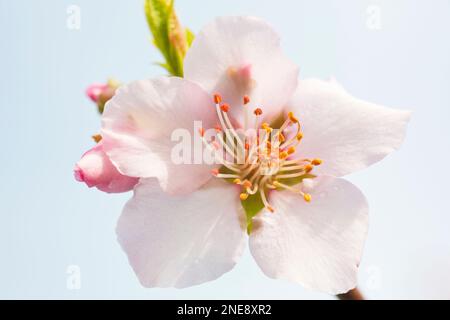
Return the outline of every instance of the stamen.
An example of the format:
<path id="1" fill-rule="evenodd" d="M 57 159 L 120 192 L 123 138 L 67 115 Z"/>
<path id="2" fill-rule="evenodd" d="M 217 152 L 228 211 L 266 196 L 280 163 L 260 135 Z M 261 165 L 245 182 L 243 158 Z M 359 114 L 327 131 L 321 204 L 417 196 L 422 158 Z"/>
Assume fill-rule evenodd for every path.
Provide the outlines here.
<path id="1" fill-rule="evenodd" d="M 308 193 L 304 193 L 304 192 L 300 190 L 287 185 L 279 182 L 278 181 L 274 181 L 273 184 L 275 186 L 278 188 L 283 188 L 292 192 L 302 195 L 304 199 L 306 202 L 310 202 L 312 198 L 312 196 Z"/>
<path id="2" fill-rule="evenodd" d="M 304 172 L 304 166 L 302 165 L 296 165 L 294 166 L 282 166 L 279 170 L 279 172 L 291 171 L 295 171 L 299 170 L 303 172 Z"/>
<path id="3" fill-rule="evenodd" d="M 263 189 L 260 189 L 260 193 L 262 201 L 267 210 L 268 210 L 273 213 L 274 212 L 274 208 L 269 204 L 266 198 L 266 197 L 265 193 Z"/>
<path id="4" fill-rule="evenodd" d="M 249 194 L 245 193 L 241 193 L 240 195 L 240 199 L 243 201 L 245 201 L 249 196 Z"/>
<path id="5" fill-rule="evenodd" d="M 281 134 L 291 123 L 290 119 L 286 119 L 285 121 L 280 128 L 279 131 Z"/>
<path id="6" fill-rule="evenodd" d="M 255 185 L 253 189 L 249 188 L 246 189 L 246 192 L 251 195 L 252 195 L 256 194 L 259 189 L 259 186 L 257 185 Z"/>
<path id="7" fill-rule="evenodd" d="M 200 136 L 203 137 L 204 137 L 205 133 L 205 129 L 204 128 L 200 128 L 199 131 Z"/>
<path id="8" fill-rule="evenodd" d="M 300 177 L 304 175 L 305 175 L 306 171 L 300 171 L 300 172 L 289 174 L 285 174 L 277 175 L 276 174 L 275 179 L 288 179 L 293 178 Z"/>
<path id="9" fill-rule="evenodd" d="M 242 190 L 239 196 L 242 201 L 248 200 L 249 196 L 259 193 L 264 207 L 272 213 L 275 209 L 269 204 L 267 190 L 281 191 L 279 190 L 287 190 L 301 195 L 306 202 L 310 202 L 313 198 L 310 194 L 281 182 L 278 180 L 300 177 L 312 171 L 314 167 L 322 164 L 322 160 L 318 158 L 306 159 L 291 159 L 287 160 L 289 156 L 295 157 L 298 146 L 303 137 L 299 121 L 292 112 L 288 113 L 287 117 L 276 133 L 269 123 L 260 123 L 263 112 L 260 107 L 253 110 L 256 134 L 247 134 L 250 113 L 248 107 L 250 100 L 249 96 L 245 95 L 242 100 L 245 116 L 245 136 L 239 136 L 228 115 L 231 106 L 222 102 L 222 97 L 218 94 L 214 94 L 214 100 L 219 120 L 219 124 L 214 127 L 217 133 L 211 142 L 206 141 L 204 128 L 199 129 L 200 136 L 205 144 L 213 153 L 215 158 L 223 165 L 230 170 L 226 173 L 221 173 L 218 168 L 211 171 L 215 177 L 223 179 L 232 179 L 233 184 L 241 186 Z M 285 130 L 292 125 L 296 125 L 296 132 L 288 138 Z M 239 147 L 236 151 L 234 145 L 237 140 Z M 274 152 L 279 150 L 278 157 Z M 243 162 L 239 161 L 243 155 Z M 233 162 L 229 162 L 230 157 Z M 261 127 L 264 131 L 259 130 Z"/>
<path id="10" fill-rule="evenodd" d="M 99 134 L 94 134 L 96 135 L 92 135 L 92 139 L 97 143 L 98 143 L 102 140 L 102 136 Z"/>
<path id="11" fill-rule="evenodd" d="M 252 187 L 252 183 L 248 180 L 247 179 L 242 182 L 242 186 L 245 188 L 250 188 Z"/>
<path id="12" fill-rule="evenodd" d="M 273 130 L 274 129 L 270 127 L 268 123 L 263 123 L 261 126 L 262 129 L 266 130 L 266 132 L 271 133 Z"/>
<path id="13" fill-rule="evenodd" d="M 260 108 L 256 108 L 254 111 L 254 114 L 257 116 L 262 115 L 263 112 L 262 111 Z"/>
<path id="14" fill-rule="evenodd" d="M 244 129 L 246 130 L 248 129 L 249 113 L 248 107 L 246 105 L 250 102 L 250 98 L 246 95 L 243 97 L 244 111 Z"/>
<path id="15" fill-rule="evenodd" d="M 312 198 L 312 196 L 310 194 L 306 193 L 303 194 L 304 199 L 306 202 L 310 202 Z"/>
<path id="16" fill-rule="evenodd" d="M 232 137 L 236 139 L 238 143 L 239 147 L 238 152 L 243 150 L 244 148 L 243 143 L 241 139 L 235 130 L 227 114 L 227 113 L 229 109 L 229 105 L 224 103 L 221 107 L 223 118 L 227 126 L 227 127 L 222 124 L 225 128 L 227 128 L 226 132 L 227 136 L 227 140 L 230 139 L 230 142 L 233 141 Z M 227 133 L 230 132 L 231 136 Z"/>
<path id="17" fill-rule="evenodd" d="M 296 136 L 292 138 L 281 145 L 281 148 L 285 148 L 289 146 L 297 146 L 300 142 L 301 138 L 303 135 L 300 136 L 300 140 L 299 137 L 300 133 L 301 135 L 301 127 L 298 121 L 297 124 L 297 131 L 295 135 Z"/>
<path id="18" fill-rule="evenodd" d="M 279 156 L 280 159 L 284 159 L 288 157 L 289 153 L 288 155 L 288 152 L 284 151 L 280 153 Z"/>
<path id="19" fill-rule="evenodd" d="M 243 148 L 240 139 L 234 129 L 228 117 L 226 112 L 222 112 L 221 108 L 219 104 L 216 104 L 216 111 L 218 115 L 220 123 L 225 132 L 226 138 L 227 138 L 227 142 L 225 143 L 222 138 L 222 140 L 223 146 L 228 145 L 232 143 L 233 139 L 233 138 L 237 138 L 241 148 Z M 229 152 L 232 157 L 233 160 L 237 160 L 234 154 L 234 152 Z"/>
<path id="20" fill-rule="evenodd" d="M 298 119 L 294 116 L 293 112 L 289 112 L 288 115 L 289 118 L 292 123 L 298 123 Z"/>
<path id="21" fill-rule="evenodd" d="M 216 137 L 220 143 L 220 145 L 224 148 L 225 148 L 226 153 L 228 153 L 231 157 L 231 158 L 234 162 L 236 159 L 235 154 L 231 148 L 229 146 L 224 140 L 221 134 L 217 134 Z"/>
<path id="22" fill-rule="evenodd" d="M 222 100 L 222 99 L 221 95 L 217 94 L 214 94 L 214 100 L 215 104 L 220 104 Z"/>
<path id="23" fill-rule="evenodd" d="M 223 174 L 219 173 L 217 174 L 213 174 L 218 178 L 227 179 L 231 179 L 238 178 L 239 176 L 235 174 Z"/>
<path id="24" fill-rule="evenodd" d="M 235 172 L 240 172 L 240 169 L 236 168 L 233 164 L 228 163 L 226 160 L 221 157 L 217 155 L 216 150 L 212 149 L 211 145 L 208 143 L 204 137 L 202 137 L 202 140 L 205 145 L 211 153 L 213 153 L 215 159 L 221 163 L 223 165 L 229 169 Z M 218 149 L 221 147 L 216 145 L 219 144 L 215 141 L 211 143 L 213 144 L 214 148 Z"/>
<path id="25" fill-rule="evenodd" d="M 222 104 L 220 108 L 221 108 L 221 111 L 225 112 L 225 113 L 229 111 L 229 105 L 227 104 Z"/>

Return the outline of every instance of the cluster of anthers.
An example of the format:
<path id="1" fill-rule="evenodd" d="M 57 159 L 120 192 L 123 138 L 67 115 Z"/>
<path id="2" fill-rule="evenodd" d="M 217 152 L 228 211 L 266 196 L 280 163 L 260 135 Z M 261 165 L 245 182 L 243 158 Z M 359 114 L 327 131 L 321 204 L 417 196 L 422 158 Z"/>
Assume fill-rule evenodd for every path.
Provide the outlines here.
<path id="1" fill-rule="evenodd" d="M 214 102 L 219 120 L 219 124 L 215 128 L 215 134 L 211 141 L 206 140 L 204 128 L 200 129 L 200 135 L 204 143 L 213 153 L 214 157 L 223 167 L 219 169 L 213 169 L 212 174 L 216 177 L 231 181 L 242 188 L 240 198 L 243 202 L 251 195 L 259 193 L 262 201 L 267 210 L 274 213 L 274 209 L 267 200 L 267 194 L 269 190 L 286 190 L 301 195 L 306 202 L 310 202 L 312 198 L 309 193 L 303 192 L 300 188 L 289 185 L 289 181 L 303 177 L 311 172 L 314 168 L 322 163 L 322 159 L 291 159 L 303 137 L 299 120 L 289 111 L 287 118 L 278 130 L 267 123 L 261 123 L 262 108 L 256 108 L 253 112 L 254 122 L 253 127 L 248 127 L 251 113 L 248 107 L 250 100 L 248 96 L 244 96 L 243 100 L 244 116 L 244 129 L 235 129 L 228 115 L 231 106 L 222 102 L 222 97 L 218 94 L 214 94 Z M 293 126 L 296 130 L 291 130 Z"/>

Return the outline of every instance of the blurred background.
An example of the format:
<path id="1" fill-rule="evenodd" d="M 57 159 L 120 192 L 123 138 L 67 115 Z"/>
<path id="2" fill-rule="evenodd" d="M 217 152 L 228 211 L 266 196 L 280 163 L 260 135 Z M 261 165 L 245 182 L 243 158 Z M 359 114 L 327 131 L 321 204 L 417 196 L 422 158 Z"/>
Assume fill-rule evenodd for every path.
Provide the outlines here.
<path id="1" fill-rule="evenodd" d="M 146 289 L 141 287 L 116 240 L 115 226 L 123 205 L 132 194 L 108 195 L 74 181 L 72 171 L 74 164 L 93 143 L 90 136 L 99 130 L 100 120 L 95 105 L 85 97 L 84 90 L 91 82 L 104 82 L 110 75 L 123 82 L 152 77 L 165 72 L 152 63 L 161 60 L 158 51 L 151 45 L 141 0 L 118 1 L 104 0 L 41 0 L 0 0 L 0 71 L 0 136 L 2 142 L 0 160 L 0 298 L 52 298 L 75 299 L 85 298 L 188 299 L 206 298 L 239 299 L 334 299 L 327 295 L 311 291 L 287 282 L 271 280 L 263 275 L 247 250 L 237 267 L 216 281 L 187 289 Z M 380 163 L 348 178 L 363 190 L 371 206 L 371 225 L 359 277 L 360 287 L 368 298 L 433 298 L 450 299 L 450 60 L 450 0 L 396 0 L 308 1 L 278 0 L 176 0 L 176 8 L 182 23 L 196 32 L 214 17 L 224 15 L 255 15 L 268 20 L 281 35 L 285 53 L 301 67 L 301 77 L 335 78 L 355 97 L 393 107 L 414 110 L 404 147 Z M 68 8 L 73 5 L 80 10 L 80 29 L 68 28 Z M 80 286 L 72 286 L 73 274 L 80 275 Z"/>

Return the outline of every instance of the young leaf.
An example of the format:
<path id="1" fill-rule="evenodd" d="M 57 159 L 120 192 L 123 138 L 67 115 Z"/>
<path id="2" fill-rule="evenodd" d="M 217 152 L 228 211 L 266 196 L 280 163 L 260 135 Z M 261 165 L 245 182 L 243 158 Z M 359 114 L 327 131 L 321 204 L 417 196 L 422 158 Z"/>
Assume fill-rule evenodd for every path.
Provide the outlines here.
<path id="1" fill-rule="evenodd" d="M 185 28 L 186 36 L 186 40 L 189 48 L 191 46 L 193 41 L 195 37 L 194 33 L 188 28 Z"/>
<path id="2" fill-rule="evenodd" d="M 165 60 L 165 62 L 158 64 L 167 70 L 170 75 L 183 77 L 183 62 L 185 55 L 193 40 L 194 36 L 192 32 L 182 27 L 177 17 L 174 7 L 174 0 L 145 0 L 145 11 L 148 24 L 153 37 L 153 43 L 158 48 Z"/>

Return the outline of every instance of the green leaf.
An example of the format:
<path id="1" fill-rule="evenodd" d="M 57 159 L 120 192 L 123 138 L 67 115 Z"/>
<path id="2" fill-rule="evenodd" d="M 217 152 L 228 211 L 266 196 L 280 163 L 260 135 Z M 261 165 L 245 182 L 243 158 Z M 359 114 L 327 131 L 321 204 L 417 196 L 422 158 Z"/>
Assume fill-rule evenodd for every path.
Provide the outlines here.
<path id="1" fill-rule="evenodd" d="M 153 41 L 156 47 L 164 54 L 168 48 L 168 44 L 167 27 L 168 13 L 170 2 L 166 0 L 145 0 L 145 11 L 148 24 L 153 36 Z"/>
<path id="2" fill-rule="evenodd" d="M 182 27 L 177 17 L 174 7 L 174 0 L 145 0 L 145 10 L 147 21 L 153 37 L 153 43 L 158 48 L 166 62 L 158 63 L 171 75 L 183 77 L 183 62 L 185 55 L 193 40 L 194 36 L 192 32 Z"/>

